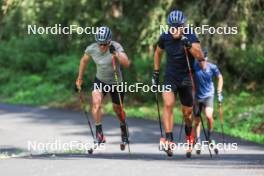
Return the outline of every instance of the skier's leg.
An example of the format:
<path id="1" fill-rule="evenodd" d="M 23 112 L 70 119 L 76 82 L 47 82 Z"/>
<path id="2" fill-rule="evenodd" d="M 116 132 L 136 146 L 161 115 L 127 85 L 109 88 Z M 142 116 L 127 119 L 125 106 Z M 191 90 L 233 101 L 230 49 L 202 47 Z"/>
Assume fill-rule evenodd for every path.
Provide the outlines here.
<path id="1" fill-rule="evenodd" d="M 192 128 L 192 124 L 193 118 L 192 120 L 193 104 L 193 100 L 194 100 L 191 83 L 190 82 L 187 78 L 186 80 L 182 81 L 179 86 L 179 96 L 182 106 L 182 113 L 184 117 L 185 122 L 185 126 L 186 142 L 188 145 L 188 150 L 186 151 L 186 155 L 189 159 L 191 157 L 192 147 L 193 149 L 194 143 L 194 136 Z"/>
<path id="2" fill-rule="evenodd" d="M 102 114 L 101 109 L 103 97 L 103 94 L 98 90 L 94 90 L 92 93 L 92 114 L 96 124 L 100 124 L 101 122 L 101 118 Z"/>
<path id="3" fill-rule="evenodd" d="M 196 153 L 199 154 L 201 153 L 201 147 L 202 147 L 200 135 L 201 129 L 201 116 L 203 104 L 198 102 L 196 99 L 194 106 L 194 121 L 195 125 L 194 123 L 195 139 L 195 145 Z"/>
<path id="4" fill-rule="evenodd" d="M 216 155 L 217 154 L 218 154 L 219 149 L 217 147 L 216 142 L 213 138 L 213 134 L 212 136 L 214 124 L 213 113 L 213 108 L 208 106 L 208 107 L 205 108 L 205 114 L 207 118 L 209 126 L 208 124 L 208 140 L 211 148 L 212 146 Z"/>
<path id="5" fill-rule="evenodd" d="M 103 93 L 98 90 L 93 90 L 92 95 L 92 115 L 94 119 L 96 128 L 96 134 L 97 142 L 100 143 L 105 142 L 105 139 L 103 134 L 102 123 L 101 124 L 102 118 L 102 114 L 101 109 L 103 97 Z"/>
<path id="6" fill-rule="evenodd" d="M 109 95 L 111 95 L 111 97 L 113 105 L 113 109 L 115 113 L 117 118 L 118 118 L 120 122 L 121 138 L 122 142 L 128 142 L 128 131 L 126 121 L 126 115 L 123 106 L 120 105 L 122 104 L 123 105 L 124 93 L 120 92 L 120 97 L 122 102 L 119 101 L 119 96 L 117 92 L 113 92 Z"/>
<path id="7" fill-rule="evenodd" d="M 209 107 L 206 107 L 205 110 L 205 115 L 208 121 L 208 131 L 207 135 L 208 133 L 208 137 L 209 141 L 211 139 L 211 135 L 213 131 L 214 124 L 213 113 L 213 108 Z"/>
<path id="8" fill-rule="evenodd" d="M 194 128 L 196 140 L 200 139 L 198 140 L 200 140 L 201 124 L 201 119 L 200 119 L 203 107 L 203 103 L 201 101 L 200 103 L 196 100 L 195 104 L 194 105 L 194 112 L 193 110 L 194 116 Z"/>
<path id="9" fill-rule="evenodd" d="M 192 133 L 192 107 L 184 106 L 182 106 L 182 111 L 185 121 L 185 130 L 186 136 L 190 136 Z"/>
<path id="10" fill-rule="evenodd" d="M 172 134 L 173 128 L 173 109 L 175 102 L 175 97 L 174 92 L 163 92 L 163 103 L 164 101 L 163 110 L 163 123 L 165 130 L 166 135 L 166 139 L 170 141 L 173 141 L 173 132 Z"/>
<path id="11" fill-rule="evenodd" d="M 196 116 L 194 120 L 195 124 L 194 122 L 195 131 L 195 135 L 197 139 L 200 138 L 201 124 L 200 117 L 198 116 Z"/>
<path id="12" fill-rule="evenodd" d="M 204 103 L 205 105 L 205 115 L 207 119 L 208 123 L 208 137 L 209 141 L 211 139 L 211 135 L 213 131 L 214 124 L 213 113 L 213 104 L 214 100 L 213 97 L 209 97 L 207 98 L 206 98 Z"/>

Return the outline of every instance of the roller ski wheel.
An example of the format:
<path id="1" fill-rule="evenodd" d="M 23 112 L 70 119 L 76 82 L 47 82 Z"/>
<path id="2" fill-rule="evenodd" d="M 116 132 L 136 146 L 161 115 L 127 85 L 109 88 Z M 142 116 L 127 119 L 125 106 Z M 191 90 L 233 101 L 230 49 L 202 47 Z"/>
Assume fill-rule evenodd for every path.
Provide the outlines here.
<path id="1" fill-rule="evenodd" d="M 196 150 L 196 154 L 199 155 L 201 154 L 201 150 Z"/>
<path id="2" fill-rule="evenodd" d="M 94 142 L 94 146 L 86 151 L 88 151 L 88 154 L 93 154 L 94 151 L 98 149 L 96 148 L 100 148 L 100 145 L 105 144 L 106 141 L 105 140 L 100 142 L 96 141 Z"/>
<path id="3" fill-rule="evenodd" d="M 217 156 L 219 154 L 219 150 L 216 148 L 215 147 L 214 151 Z"/>
<path id="4" fill-rule="evenodd" d="M 95 145 L 91 148 L 87 150 L 88 154 L 90 154 L 90 155 L 94 153 L 94 152 L 97 148 L 98 147 L 96 143 L 93 144 Z"/>
<path id="5" fill-rule="evenodd" d="M 168 157 L 172 157 L 173 155 L 173 154 L 172 150 L 167 150 L 164 152 L 166 152 Z"/>
<path id="6" fill-rule="evenodd" d="M 192 149 L 193 145 L 189 145 L 189 147 L 186 152 L 186 156 L 187 158 L 191 158 L 192 154 Z"/>
<path id="7" fill-rule="evenodd" d="M 192 154 L 191 151 L 188 151 L 186 154 L 187 159 L 188 158 L 191 158 Z"/>
<path id="8" fill-rule="evenodd" d="M 93 150 L 94 151 L 92 148 L 88 150 L 88 154 L 93 154 Z"/>
<path id="9" fill-rule="evenodd" d="M 123 151 L 125 150 L 127 145 L 128 145 L 129 142 L 128 141 L 126 142 L 122 142 L 120 145 L 120 150 Z"/>
<path id="10" fill-rule="evenodd" d="M 195 145 L 196 154 L 199 155 L 201 154 L 201 141 L 199 140 L 198 139 Z"/>
<path id="11" fill-rule="evenodd" d="M 120 150 L 123 151 L 125 150 L 126 146 L 126 144 L 122 143 L 120 145 Z"/>

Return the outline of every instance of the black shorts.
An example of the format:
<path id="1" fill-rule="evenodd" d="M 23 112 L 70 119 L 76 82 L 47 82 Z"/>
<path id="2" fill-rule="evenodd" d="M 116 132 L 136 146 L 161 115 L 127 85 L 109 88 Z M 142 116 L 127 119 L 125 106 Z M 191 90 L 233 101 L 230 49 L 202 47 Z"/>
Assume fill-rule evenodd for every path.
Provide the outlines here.
<path id="1" fill-rule="evenodd" d="M 107 84 L 101 81 L 97 78 L 95 78 L 93 85 L 93 90 L 100 90 L 98 91 L 102 92 L 104 98 L 108 93 L 109 93 L 111 97 L 112 103 L 120 105 L 119 97 L 119 93 L 120 95 L 121 100 L 123 103 L 124 97 L 124 92 L 118 92 L 117 87 L 112 85 L 117 85 L 115 84 Z"/>
<path id="2" fill-rule="evenodd" d="M 208 107 L 213 108 L 214 104 L 214 97 L 212 96 L 208 96 L 210 97 L 207 97 L 203 99 L 195 100 L 194 108 L 193 109 L 195 117 L 200 117 L 201 115 L 201 113 L 204 106 L 204 108 Z"/>
<path id="3" fill-rule="evenodd" d="M 174 93 L 176 97 L 178 92 L 180 100 L 180 101 L 183 106 L 192 107 L 193 105 L 193 104 L 192 85 L 190 77 L 188 76 L 183 77 L 179 79 L 176 79 L 169 76 L 165 76 L 164 81 L 164 85 L 166 86 L 170 85 L 173 92 L 175 92 Z"/>

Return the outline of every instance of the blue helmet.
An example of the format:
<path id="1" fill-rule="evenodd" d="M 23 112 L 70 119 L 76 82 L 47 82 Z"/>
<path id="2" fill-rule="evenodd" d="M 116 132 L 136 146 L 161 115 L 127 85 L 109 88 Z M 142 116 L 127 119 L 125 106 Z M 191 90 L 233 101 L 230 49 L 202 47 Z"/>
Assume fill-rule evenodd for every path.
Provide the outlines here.
<path id="1" fill-rule="evenodd" d="M 202 53 L 203 51 L 205 61 L 209 60 L 208 59 L 208 53 L 206 49 L 204 48 L 202 48 Z"/>
<path id="2" fill-rule="evenodd" d="M 110 29 L 111 28 L 105 27 L 107 26 L 103 26 L 98 28 L 100 29 L 96 31 L 98 32 L 95 34 L 95 38 L 96 42 L 100 44 L 104 44 L 109 43 L 112 39 L 112 33 Z"/>
<path id="3" fill-rule="evenodd" d="M 167 24 L 170 26 L 178 27 L 183 25 L 184 24 L 186 19 L 182 11 L 178 10 L 173 10 L 173 12 L 172 10 L 168 16 L 167 20 Z"/>

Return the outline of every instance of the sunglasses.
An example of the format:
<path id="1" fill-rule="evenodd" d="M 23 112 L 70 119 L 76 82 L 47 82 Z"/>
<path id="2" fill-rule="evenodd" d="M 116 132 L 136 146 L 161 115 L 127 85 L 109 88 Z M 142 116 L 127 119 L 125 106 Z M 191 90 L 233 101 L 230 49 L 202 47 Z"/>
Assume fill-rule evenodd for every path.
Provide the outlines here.
<path id="1" fill-rule="evenodd" d="M 103 46 L 104 46 L 104 47 L 109 45 L 109 41 L 108 43 L 104 43 L 98 45 Z"/>

